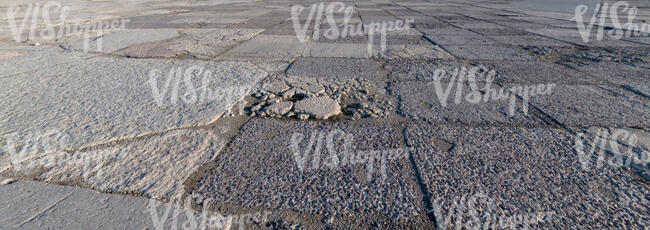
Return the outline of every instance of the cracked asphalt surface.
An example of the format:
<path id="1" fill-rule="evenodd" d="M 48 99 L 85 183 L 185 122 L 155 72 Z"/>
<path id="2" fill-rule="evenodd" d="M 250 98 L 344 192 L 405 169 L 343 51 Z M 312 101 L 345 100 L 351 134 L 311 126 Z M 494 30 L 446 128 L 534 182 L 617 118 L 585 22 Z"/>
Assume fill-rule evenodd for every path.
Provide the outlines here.
<path id="1" fill-rule="evenodd" d="M 610 0 L 563 3 L 528 0 L 360 0 L 336 2 L 283 0 L 92 0 L 28 1 L 10 0 L 0 2 L 0 229 L 523 229 L 650 229 L 650 35 L 641 33 L 619 38 L 611 36 L 616 27 L 610 19 L 617 13 L 624 17 L 630 12 L 620 8 L 601 14 L 586 42 L 575 19 L 578 4 L 587 4 L 586 24 L 597 4 L 612 6 L 621 2 Z M 633 22 L 641 25 L 650 19 L 650 2 L 634 0 L 624 2 L 638 9 Z M 373 35 L 373 26 L 390 22 L 389 28 Z M 354 35 L 332 34 L 359 30 Z M 597 38 L 601 27 L 605 36 Z"/>

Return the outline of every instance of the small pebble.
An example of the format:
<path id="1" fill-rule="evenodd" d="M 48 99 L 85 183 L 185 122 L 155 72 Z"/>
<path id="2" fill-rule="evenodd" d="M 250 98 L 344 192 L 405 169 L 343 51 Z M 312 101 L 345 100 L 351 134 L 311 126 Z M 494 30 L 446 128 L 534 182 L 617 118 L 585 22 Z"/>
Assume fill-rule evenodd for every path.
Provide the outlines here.
<path id="1" fill-rule="evenodd" d="M 324 224 L 325 223 L 328 224 L 332 224 L 334 220 L 334 217 L 333 216 L 329 216 L 323 219 Z"/>

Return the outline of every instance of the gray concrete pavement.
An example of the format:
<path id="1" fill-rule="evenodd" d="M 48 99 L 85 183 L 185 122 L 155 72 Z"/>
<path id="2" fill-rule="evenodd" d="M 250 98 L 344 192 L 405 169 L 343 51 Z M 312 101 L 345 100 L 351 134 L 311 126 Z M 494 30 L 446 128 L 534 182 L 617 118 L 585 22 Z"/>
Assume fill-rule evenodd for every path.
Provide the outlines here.
<path id="1" fill-rule="evenodd" d="M 0 177 L 0 229 L 406 229 L 505 228 L 650 229 L 650 76 L 649 35 L 641 33 L 616 38 L 612 14 L 596 21 L 590 33 L 574 20 L 577 4 L 586 4 L 584 24 L 588 27 L 596 1 L 572 1 L 561 4 L 485 0 L 439 1 L 354 1 L 332 2 L 302 1 L 214 0 L 207 1 L 145 0 L 88 1 L 82 0 L 40 1 L 0 1 Z M 642 30 L 650 18 L 650 4 L 642 1 L 628 1 L 639 9 L 633 21 Z M 621 8 L 610 11 L 628 17 Z"/>

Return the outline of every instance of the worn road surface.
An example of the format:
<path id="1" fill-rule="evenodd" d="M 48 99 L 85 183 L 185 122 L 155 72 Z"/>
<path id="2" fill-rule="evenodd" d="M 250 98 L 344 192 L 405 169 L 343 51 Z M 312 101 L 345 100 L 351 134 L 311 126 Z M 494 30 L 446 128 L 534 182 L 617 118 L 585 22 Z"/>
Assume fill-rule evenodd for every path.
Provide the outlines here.
<path id="1" fill-rule="evenodd" d="M 4 0 L 0 2 L 0 229 L 515 229 L 650 229 L 650 24 L 650 4 L 646 1 L 554 1 L 474 0 L 367 0 L 335 2 L 283 0 L 59 0 Z M 619 29 L 633 11 L 621 4 L 638 9 L 630 25 L 637 25 L 637 31 Z M 596 6 L 612 9 L 594 14 Z"/>

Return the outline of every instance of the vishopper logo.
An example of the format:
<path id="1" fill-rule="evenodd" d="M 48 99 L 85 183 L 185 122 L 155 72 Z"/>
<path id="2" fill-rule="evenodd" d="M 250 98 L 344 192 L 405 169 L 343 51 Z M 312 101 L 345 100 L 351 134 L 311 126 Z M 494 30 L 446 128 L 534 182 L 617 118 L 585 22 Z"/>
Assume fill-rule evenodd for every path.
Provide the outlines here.
<path id="1" fill-rule="evenodd" d="M 434 84 L 436 94 L 442 106 L 446 107 L 448 103 L 448 99 L 455 83 L 456 85 L 456 92 L 454 102 L 457 106 L 464 100 L 472 104 L 476 104 L 482 102 L 487 102 L 491 100 L 509 100 L 509 111 L 508 116 L 514 116 L 516 104 L 516 95 L 522 96 L 522 109 L 525 115 L 528 111 L 528 101 L 531 96 L 550 94 L 555 84 L 541 84 L 526 86 L 514 86 L 508 89 L 504 88 L 497 90 L 492 88 L 492 83 L 496 74 L 495 70 L 488 70 L 484 67 L 473 66 L 469 69 L 465 67 L 460 68 L 454 68 L 450 75 L 447 75 L 447 71 L 443 68 L 435 69 L 433 77 L 433 81 L 426 85 Z M 469 83 L 470 92 L 463 97 L 463 89 L 465 82 Z M 481 90 L 477 85 L 477 78 L 485 82 L 485 85 Z M 445 88 L 443 88 L 442 79 L 448 79 L 449 82 Z"/>
<path id="2" fill-rule="evenodd" d="M 291 9 L 291 17 L 296 34 L 300 42 L 306 42 L 308 29 L 312 22 L 314 23 L 312 40 L 319 41 L 321 34 L 321 22 L 324 16 L 329 26 L 329 28 L 323 32 L 323 36 L 327 39 L 334 40 L 338 38 L 345 38 L 349 36 L 368 36 L 368 41 L 367 46 L 368 50 L 368 54 L 372 55 L 375 34 L 380 34 L 380 46 L 382 52 L 386 50 L 386 40 L 387 32 L 407 30 L 414 21 L 413 19 L 390 21 L 374 22 L 366 24 L 358 23 L 355 25 L 350 23 L 353 14 L 356 9 L 352 6 L 347 6 L 342 2 L 331 2 L 326 7 L 324 3 L 313 4 L 311 5 L 309 14 L 304 25 L 300 24 L 300 15 L 303 11 L 305 7 L 301 5 L 294 5 Z M 343 22 L 339 25 L 336 21 L 335 13 L 343 13 Z"/>
<path id="3" fill-rule="evenodd" d="M 541 223 L 546 221 L 550 221 L 555 213 L 554 211 L 546 211 L 530 213 L 516 213 L 512 215 L 498 214 L 496 209 L 502 206 L 495 202 L 495 200 L 482 193 L 468 195 L 464 194 L 460 197 L 455 197 L 452 202 L 446 203 L 441 198 L 437 198 L 433 203 L 433 209 L 429 211 L 434 213 L 438 229 L 502 229 L 506 228 L 513 229 L 528 229 L 532 225 Z"/>
<path id="4" fill-rule="evenodd" d="M 19 172 L 32 171 L 41 168 L 53 168 L 57 169 L 70 168 L 82 168 L 83 173 L 79 176 L 88 181 L 102 181 L 103 177 L 103 167 L 104 162 L 121 157 L 116 148 L 79 152 L 68 152 L 64 151 L 69 137 L 68 135 L 55 129 L 49 129 L 42 132 L 27 133 L 22 135 L 18 133 L 11 133 L 5 137 L 4 144 L 2 149 L 5 156 L 11 161 L 12 170 Z"/>
<path id="5" fill-rule="evenodd" d="M 212 199 L 199 194 L 194 193 L 184 199 L 186 200 L 178 199 L 172 200 L 168 205 L 154 199 L 149 199 L 148 209 L 143 212 L 147 213 L 151 216 L 154 229 L 158 230 L 169 229 L 178 229 L 191 230 L 220 229 L 227 230 L 232 229 L 236 225 L 241 230 L 245 229 L 252 224 L 265 224 L 271 212 L 266 211 L 262 212 L 248 213 L 232 215 L 224 215 L 211 211 Z M 203 209 L 199 211 L 192 208 L 192 199 L 201 204 Z"/>
<path id="6" fill-rule="evenodd" d="M 223 72 L 217 69 L 214 70 L 197 65 L 186 67 L 172 67 L 166 70 L 166 74 L 161 69 L 152 69 L 149 73 L 149 78 L 148 82 L 151 88 L 154 100 L 158 106 L 165 106 L 167 103 L 167 98 L 169 98 L 169 104 L 174 105 L 179 102 L 188 104 L 203 103 L 211 101 L 233 101 L 239 97 L 243 96 L 253 87 L 252 83 L 242 82 L 228 86 L 222 85 L 215 80 L 221 78 L 217 75 Z M 165 77 L 167 77 L 161 81 L 159 79 Z"/>
<path id="7" fill-rule="evenodd" d="M 632 134 L 628 131 L 623 129 L 616 129 L 612 131 L 603 129 L 599 129 L 594 136 L 590 136 L 591 140 L 588 139 L 589 135 L 587 135 L 583 132 L 578 133 L 575 138 L 575 143 L 574 147 L 578 155 L 578 159 L 584 170 L 588 170 L 592 167 L 599 169 L 606 165 L 617 168 L 623 166 L 628 167 L 632 165 L 639 165 L 643 166 L 650 163 L 650 152 L 641 148 L 637 144 L 638 138 L 636 134 Z M 584 144 L 590 142 L 590 146 Z"/>
<path id="8" fill-rule="evenodd" d="M 387 178 L 386 169 L 388 160 L 407 159 L 410 148 L 400 148 L 383 150 L 365 151 L 354 152 L 352 148 L 353 136 L 339 129 L 336 129 L 329 132 L 314 131 L 312 132 L 306 145 L 301 150 L 301 144 L 306 136 L 300 133 L 293 133 L 289 147 L 292 150 L 294 159 L 300 171 L 318 170 L 322 167 L 328 167 L 331 171 L 348 165 L 365 164 L 367 171 L 367 177 L 369 181 L 372 180 L 376 164 L 379 168 L 379 172 L 383 181 Z M 322 152 L 324 142 L 328 154 Z M 335 146 L 342 147 L 342 152 L 338 150 Z M 311 157 L 311 167 L 307 166 Z"/>
<path id="9" fill-rule="evenodd" d="M 45 40 L 52 40 L 62 38 L 68 36 L 84 36 L 84 51 L 90 51 L 90 36 L 91 32 L 95 32 L 97 36 L 96 41 L 97 51 L 102 51 L 102 36 L 105 31 L 124 30 L 127 19 L 105 21 L 101 22 L 82 24 L 79 23 L 69 24 L 65 22 L 70 12 L 70 6 L 63 6 L 60 2 L 52 1 L 43 4 L 39 3 L 33 3 L 26 6 L 14 6 L 7 8 L 7 16 L 8 24 L 14 39 L 17 42 L 23 42 L 23 37 L 26 27 L 28 27 L 28 40 L 35 40 L 38 38 Z M 17 20 L 22 14 L 22 20 L 19 24 Z M 26 10 L 22 11 L 23 7 Z"/>
<path id="10" fill-rule="evenodd" d="M 599 25 L 596 34 L 596 40 L 601 41 L 603 38 L 605 33 L 604 29 L 608 18 L 610 19 L 614 29 L 607 32 L 607 35 L 611 38 L 618 40 L 624 37 L 641 36 L 650 36 L 650 25 L 644 22 L 640 24 L 634 23 L 638 10 L 637 6 L 630 6 L 630 4 L 624 1 L 618 1 L 610 6 L 609 3 L 597 4 L 592 16 L 588 24 L 585 24 L 584 16 L 588 10 L 588 6 L 584 5 L 578 5 L 575 10 L 575 17 L 571 19 L 575 21 L 578 27 L 581 36 L 584 42 L 589 42 L 592 31 L 597 21 Z M 627 22 L 623 23 L 619 20 L 619 12 L 627 12 Z"/>

